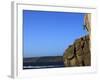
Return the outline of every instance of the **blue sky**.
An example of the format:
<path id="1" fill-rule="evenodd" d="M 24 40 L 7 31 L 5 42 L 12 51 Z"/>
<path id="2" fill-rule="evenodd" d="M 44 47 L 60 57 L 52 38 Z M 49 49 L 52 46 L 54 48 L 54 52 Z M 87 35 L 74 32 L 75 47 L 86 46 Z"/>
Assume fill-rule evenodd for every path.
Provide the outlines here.
<path id="1" fill-rule="evenodd" d="M 68 46 L 68 45 L 72 44 L 75 40 L 76 39 L 86 34 L 87 34 L 86 30 L 83 29 L 84 13 L 79 13 L 63 12 L 57 12 L 41 11 L 35 11 L 27 10 L 23 10 L 23 53 L 24 57 L 30 57 L 47 56 L 58 56 L 63 55 L 64 51 Z"/>

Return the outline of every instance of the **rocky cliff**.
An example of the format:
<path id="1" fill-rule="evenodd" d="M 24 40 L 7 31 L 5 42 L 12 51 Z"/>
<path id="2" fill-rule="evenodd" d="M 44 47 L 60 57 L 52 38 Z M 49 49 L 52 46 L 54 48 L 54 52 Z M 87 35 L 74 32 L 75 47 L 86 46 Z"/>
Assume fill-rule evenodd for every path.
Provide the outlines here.
<path id="1" fill-rule="evenodd" d="M 67 67 L 78 66 L 90 66 L 91 64 L 91 60 L 90 47 L 90 42 L 89 35 L 85 35 L 87 36 L 84 36 L 76 40 L 75 41 L 75 42 L 66 49 L 63 56 L 64 61 L 64 65 Z"/>

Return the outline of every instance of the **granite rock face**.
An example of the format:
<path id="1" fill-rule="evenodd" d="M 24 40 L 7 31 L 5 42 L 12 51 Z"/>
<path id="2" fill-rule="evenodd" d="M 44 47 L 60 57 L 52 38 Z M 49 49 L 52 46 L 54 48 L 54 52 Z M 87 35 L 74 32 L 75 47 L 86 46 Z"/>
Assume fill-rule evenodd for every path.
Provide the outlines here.
<path id="1" fill-rule="evenodd" d="M 67 67 L 80 66 L 90 66 L 91 64 L 91 60 L 90 47 L 90 42 L 89 35 L 87 35 L 85 36 L 80 38 L 76 40 L 75 41 L 75 42 L 66 49 L 63 56 L 64 61 L 64 65 Z"/>

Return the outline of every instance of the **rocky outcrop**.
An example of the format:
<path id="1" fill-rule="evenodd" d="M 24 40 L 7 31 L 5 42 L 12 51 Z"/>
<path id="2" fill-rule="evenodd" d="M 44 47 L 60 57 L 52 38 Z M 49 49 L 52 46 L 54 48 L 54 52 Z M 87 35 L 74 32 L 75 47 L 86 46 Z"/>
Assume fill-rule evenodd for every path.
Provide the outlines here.
<path id="1" fill-rule="evenodd" d="M 84 26 L 89 33 L 90 35 L 91 31 L 91 14 L 90 13 L 86 13 L 84 16 Z"/>
<path id="2" fill-rule="evenodd" d="M 64 61 L 64 65 L 67 67 L 78 66 L 90 66 L 91 64 L 91 60 L 90 47 L 90 42 L 89 35 L 87 35 L 85 36 L 80 38 L 76 40 L 75 41 L 75 42 L 66 49 L 63 56 Z"/>

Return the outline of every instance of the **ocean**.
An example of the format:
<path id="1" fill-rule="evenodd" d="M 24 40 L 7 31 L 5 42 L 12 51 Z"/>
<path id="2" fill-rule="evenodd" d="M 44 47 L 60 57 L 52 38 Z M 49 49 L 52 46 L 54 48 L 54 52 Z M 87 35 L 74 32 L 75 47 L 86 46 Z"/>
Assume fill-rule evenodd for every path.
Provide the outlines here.
<path id="1" fill-rule="evenodd" d="M 57 68 L 64 67 L 64 63 L 62 62 L 41 62 L 37 63 L 25 64 L 23 65 L 23 69 L 37 69 L 50 68 Z"/>

